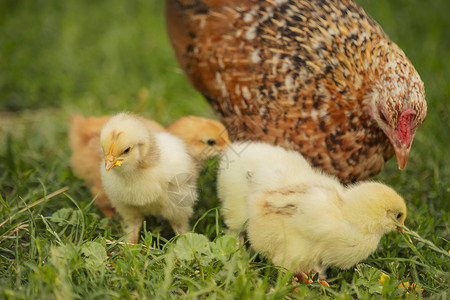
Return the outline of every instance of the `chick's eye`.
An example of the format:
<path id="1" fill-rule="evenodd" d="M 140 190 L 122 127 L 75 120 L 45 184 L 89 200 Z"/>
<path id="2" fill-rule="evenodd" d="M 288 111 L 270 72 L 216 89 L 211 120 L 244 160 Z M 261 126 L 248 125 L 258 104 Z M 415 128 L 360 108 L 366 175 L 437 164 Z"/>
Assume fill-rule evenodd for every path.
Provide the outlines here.
<path id="1" fill-rule="evenodd" d="M 130 152 L 131 148 L 129 147 L 123 151 L 123 154 L 128 154 Z"/>
<path id="2" fill-rule="evenodd" d="M 216 142 L 214 139 L 208 139 L 207 142 L 208 145 L 213 146 L 217 143 Z"/>
<path id="3" fill-rule="evenodd" d="M 398 213 L 396 216 L 396 219 L 399 220 L 402 218 L 403 214 L 402 213 Z"/>

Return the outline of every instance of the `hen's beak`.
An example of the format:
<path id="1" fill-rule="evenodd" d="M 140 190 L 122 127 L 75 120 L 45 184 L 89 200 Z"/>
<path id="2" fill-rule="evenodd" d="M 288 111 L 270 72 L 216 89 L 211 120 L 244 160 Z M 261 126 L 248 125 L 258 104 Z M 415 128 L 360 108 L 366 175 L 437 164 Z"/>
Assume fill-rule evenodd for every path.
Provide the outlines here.
<path id="1" fill-rule="evenodd" d="M 114 144 L 112 144 L 109 150 L 109 152 L 105 157 L 105 168 L 107 172 L 116 166 L 120 166 L 122 163 L 122 159 L 117 159 L 113 154 Z"/>
<path id="2" fill-rule="evenodd" d="M 408 148 L 400 148 L 394 147 L 394 148 L 396 155 L 399 169 L 402 170 L 404 169 L 407 163 L 410 151 L 410 147 Z"/>

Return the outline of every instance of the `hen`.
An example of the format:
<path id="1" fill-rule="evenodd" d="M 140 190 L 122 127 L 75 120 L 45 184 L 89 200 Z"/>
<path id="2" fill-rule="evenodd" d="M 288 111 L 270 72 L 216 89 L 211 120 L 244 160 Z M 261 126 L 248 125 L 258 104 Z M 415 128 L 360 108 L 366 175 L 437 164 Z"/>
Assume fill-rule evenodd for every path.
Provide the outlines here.
<path id="1" fill-rule="evenodd" d="M 111 118 L 101 130 L 100 141 L 104 155 L 105 165 L 100 167 L 103 187 L 113 206 L 122 218 L 127 235 L 127 241 L 134 243 L 138 242 L 139 230 L 146 215 L 160 215 L 168 220 L 176 234 L 180 234 L 189 230 L 189 220 L 193 212 L 193 205 L 197 199 L 196 182 L 197 174 L 194 160 L 188 153 L 185 143 L 173 135 L 166 132 L 156 131 L 147 125 L 139 118 L 130 114 L 121 113 Z"/>
<path id="2" fill-rule="evenodd" d="M 179 63 L 192 83 L 206 98 L 215 110 L 220 114 L 232 140 L 258 140 L 299 151 L 314 166 L 339 177 L 342 182 L 352 182 L 370 177 L 382 169 L 386 161 L 396 153 L 399 168 L 403 169 L 406 165 L 414 136 L 425 117 L 427 110 L 423 82 L 410 61 L 399 47 L 391 41 L 376 22 L 351 0 L 174 0 L 166 0 L 166 19 L 169 36 Z"/>
<path id="3" fill-rule="evenodd" d="M 103 159 L 103 155 L 100 144 L 100 133 L 103 126 L 112 116 L 94 117 L 90 117 L 86 118 L 80 115 L 73 115 L 70 122 L 69 137 L 72 154 L 70 163 L 74 174 L 83 179 L 90 188 L 93 196 L 96 197 L 95 204 L 107 218 L 116 214 L 112 206 L 108 197 L 104 192 L 101 182 L 99 165 Z M 167 131 L 177 136 L 186 143 L 189 152 L 200 166 L 205 160 L 222 152 L 229 141 L 228 134 L 224 126 L 219 122 L 201 117 L 191 116 L 186 116 L 178 119 L 171 124 L 167 129 Z M 157 131 L 165 131 L 164 127 L 154 121 L 142 118 L 141 120 Z"/>
<path id="4" fill-rule="evenodd" d="M 247 221 L 246 229 L 251 246 L 274 263 L 285 267 L 296 273 L 300 274 L 333 266 L 346 269 L 366 258 L 375 251 L 382 235 L 396 229 L 394 219 L 403 224 L 407 213 L 404 199 L 388 186 L 374 182 L 362 182 L 345 188 L 337 179 L 313 169 L 299 153 L 264 143 L 250 142 L 252 143 L 233 143 L 227 149 L 221 159 L 218 177 L 218 194 L 223 206 L 222 211 L 226 225 L 234 232 L 238 232 Z"/>

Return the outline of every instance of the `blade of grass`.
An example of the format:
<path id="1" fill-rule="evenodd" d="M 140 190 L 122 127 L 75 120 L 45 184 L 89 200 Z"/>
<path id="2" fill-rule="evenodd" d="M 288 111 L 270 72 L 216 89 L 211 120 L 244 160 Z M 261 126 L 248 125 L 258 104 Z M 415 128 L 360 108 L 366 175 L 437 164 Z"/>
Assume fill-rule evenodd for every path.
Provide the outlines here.
<path id="1" fill-rule="evenodd" d="M 52 193 L 47 196 L 45 196 L 32 204 L 22 209 L 1 223 L 0 226 L 1 227 L 8 222 L 14 219 L 17 215 L 22 213 L 37 205 L 62 193 L 68 190 L 69 188 L 70 187 L 66 186 Z"/>

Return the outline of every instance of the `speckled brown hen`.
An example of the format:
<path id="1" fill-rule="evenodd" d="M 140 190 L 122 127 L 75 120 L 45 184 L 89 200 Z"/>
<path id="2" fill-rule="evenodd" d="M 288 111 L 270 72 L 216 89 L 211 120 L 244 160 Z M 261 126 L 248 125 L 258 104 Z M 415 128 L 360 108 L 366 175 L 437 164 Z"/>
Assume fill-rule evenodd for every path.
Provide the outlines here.
<path id="1" fill-rule="evenodd" d="M 100 134 L 103 127 L 111 118 L 111 116 L 93 117 L 86 118 L 81 115 L 76 114 L 71 117 L 69 129 L 69 140 L 72 151 L 70 164 L 75 175 L 85 180 L 86 184 L 90 187 L 92 195 L 96 197 L 94 203 L 102 212 L 105 216 L 110 217 L 117 214 L 111 204 L 110 200 L 103 190 L 99 165 L 103 164 L 104 154 L 101 149 L 100 138 Z M 155 132 L 167 132 L 176 136 L 186 143 L 188 152 L 194 159 L 198 165 L 196 166 L 200 169 L 206 160 L 223 152 L 226 146 L 229 142 L 228 134 L 225 128 L 220 122 L 196 116 L 182 116 L 166 128 L 153 120 L 142 118 L 139 119 Z"/>
<path id="2" fill-rule="evenodd" d="M 178 60 L 190 80 L 221 116 L 233 140 L 259 140 L 297 150 L 313 165 L 348 182 L 364 179 L 379 172 L 395 150 L 400 170 L 405 167 L 416 130 L 424 120 L 427 108 L 422 80 L 402 50 L 390 40 L 377 23 L 352 1 L 322 0 L 166 0 L 166 11 L 168 32 Z"/>

